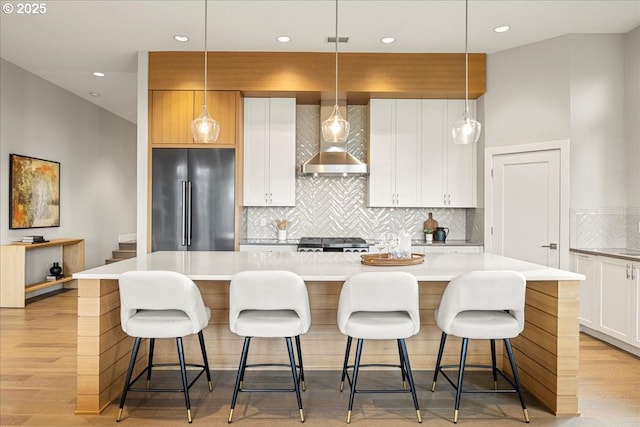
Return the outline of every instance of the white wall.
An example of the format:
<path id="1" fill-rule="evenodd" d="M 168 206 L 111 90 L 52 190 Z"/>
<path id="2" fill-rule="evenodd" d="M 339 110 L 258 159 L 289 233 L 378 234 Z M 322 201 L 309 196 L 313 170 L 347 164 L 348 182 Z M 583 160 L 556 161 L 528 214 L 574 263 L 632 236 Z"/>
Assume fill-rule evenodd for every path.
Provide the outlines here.
<path id="1" fill-rule="evenodd" d="M 487 90 L 484 96 L 485 124 L 485 147 L 492 147 L 565 139 L 571 140 L 571 208 L 626 207 L 628 195 L 633 191 L 626 169 L 630 146 L 638 143 L 625 139 L 625 121 L 638 121 L 637 117 L 625 118 L 625 96 L 634 98 L 636 103 L 640 95 L 637 88 L 625 87 L 625 59 L 637 65 L 638 59 L 625 58 L 625 42 L 631 35 L 602 34 L 598 35 L 568 35 L 489 55 L 487 59 Z M 627 64 L 626 69 L 633 70 L 633 65 Z"/>
<path id="2" fill-rule="evenodd" d="M 85 238 L 85 267 L 89 268 L 104 264 L 104 260 L 111 257 L 111 251 L 117 249 L 118 235 L 136 233 L 136 125 L 110 113 L 4 60 L 0 60 L 0 90 L 1 94 L 0 115 L 1 130 L 0 135 L 0 243 L 5 244 L 29 234 L 40 234 L 49 239 L 64 237 Z M 22 230 L 8 230 L 9 153 L 19 154 L 61 162 L 61 202 L 60 227 Z"/>
<path id="3" fill-rule="evenodd" d="M 626 207 L 627 189 L 625 172 L 626 168 L 624 129 L 625 116 L 624 111 L 624 35 L 608 34 L 610 35 L 571 35 L 570 40 L 571 76 L 570 80 L 571 174 L 571 205 L 572 209 L 618 207 Z"/>
<path id="4" fill-rule="evenodd" d="M 525 46 L 487 55 L 487 89 L 483 97 L 484 109 L 484 137 L 485 147 L 516 145 L 544 141 L 566 139 L 570 136 L 569 75 L 570 60 L 568 37 L 560 37 Z"/>
<path id="5" fill-rule="evenodd" d="M 640 26 L 625 36 L 624 52 L 625 56 L 625 137 L 627 145 L 627 182 L 630 183 L 628 190 L 628 207 L 640 209 Z"/>

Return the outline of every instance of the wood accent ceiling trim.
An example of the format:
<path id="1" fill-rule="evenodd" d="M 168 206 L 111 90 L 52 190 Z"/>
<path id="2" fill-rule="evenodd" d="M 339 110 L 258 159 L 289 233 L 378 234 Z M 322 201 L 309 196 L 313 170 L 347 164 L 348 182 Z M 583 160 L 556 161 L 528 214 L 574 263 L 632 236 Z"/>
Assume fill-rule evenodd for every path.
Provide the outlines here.
<path id="1" fill-rule="evenodd" d="M 366 103 L 369 98 L 430 98 L 465 99 L 465 65 L 463 53 L 435 53 L 413 54 L 391 53 L 385 54 L 363 53 L 340 53 L 339 58 L 339 82 L 340 96 L 345 97 L 352 103 Z M 246 96 L 296 96 L 299 102 L 316 102 L 321 99 L 333 99 L 335 91 L 334 53 L 250 52 L 208 52 L 208 90 L 239 90 Z M 202 90 L 204 85 L 204 56 L 202 52 L 149 52 L 149 90 Z M 486 53 L 469 54 L 469 98 L 476 99 L 486 92 Z"/>

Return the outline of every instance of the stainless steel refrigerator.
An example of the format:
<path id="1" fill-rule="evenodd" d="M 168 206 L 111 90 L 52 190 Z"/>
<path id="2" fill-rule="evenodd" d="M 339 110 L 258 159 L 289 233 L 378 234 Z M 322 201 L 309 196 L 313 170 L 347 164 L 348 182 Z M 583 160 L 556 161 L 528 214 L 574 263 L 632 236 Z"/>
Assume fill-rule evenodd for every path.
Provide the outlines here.
<path id="1" fill-rule="evenodd" d="M 233 149 L 176 149 L 154 148 L 152 155 L 152 251 L 207 251 L 234 250 L 234 199 L 235 153 Z"/>

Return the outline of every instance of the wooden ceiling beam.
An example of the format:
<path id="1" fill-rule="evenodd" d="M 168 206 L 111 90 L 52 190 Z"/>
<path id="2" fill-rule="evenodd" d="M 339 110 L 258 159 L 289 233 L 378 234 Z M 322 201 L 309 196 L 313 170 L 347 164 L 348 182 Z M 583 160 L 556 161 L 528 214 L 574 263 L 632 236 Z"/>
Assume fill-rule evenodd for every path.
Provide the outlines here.
<path id="1" fill-rule="evenodd" d="M 339 97 L 353 103 L 366 103 L 369 98 L 412 98 L 465 99 L 465 66 L 463 53 L 436 53 L 414 54 L 390 53 L 385 54 L 363 53 L 339 53 Z M 333 99 L 335 95 L 335 53 L 249 52 L 208 52 L 208 90 L 239 90 L 246 96 L 296 96 L 301 103 L 315 103 L 322 99 Z M 204 86 L 204 52 L 149 52 L 149 90 L 202 90 Z M 469 97 L 474 100 L 486 92 L 486 54 L 469 54 Z"/>

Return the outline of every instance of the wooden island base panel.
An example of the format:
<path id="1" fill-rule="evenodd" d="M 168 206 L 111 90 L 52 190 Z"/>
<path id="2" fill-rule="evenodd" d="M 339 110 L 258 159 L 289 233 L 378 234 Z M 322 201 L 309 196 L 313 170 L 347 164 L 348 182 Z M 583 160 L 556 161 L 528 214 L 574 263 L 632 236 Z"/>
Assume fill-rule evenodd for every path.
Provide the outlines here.
<path id="1" fill-rule="evenodd" d="M 209 325 L 204 331 L 209 361 L 213 370 L 237 369 L 243 340 L 228 330 L 228 298 L 229 280 L 234 272 L 252 269 L 287 269 L 300 274 L 307 284 L 312 312 L 312 325 L 309 332 L 301 337 L 305 369 L 339 370 L 342 364 L 346 338 L 339 333 L 336 324 L 336 309 L 341 286 L 348 276 L 359 271 L 389 271 L 386 269 L 359 265 L 357 254 L 272 254 L 268 259 L 264 255 L 237 252 L 207 264 L 223 266 L 219 272 L 204 273 L 197 265 L 205 260 L 184 259 L 184 254 L 175 262 L 168 259 L 170 253 L 150 253 L 144 261 L 128 260 L 79 273 L 78 312 L 77 414 L 100 414 L 121 392 L 133 342 L 120 328 L 120 312 L 117 276 L 124 271 L 135 269 L 165 269 L 183 272 L 196 281 L 206 305 L 212 308 L 212 317 Z M 434 313 L 448 280 L 463 271 L 506 269 L 520 271 L 527 277 L 526 324 L 523 333 L 512 341 L 523 387 L 555 415 L 578 416 L 578 300 L 580 275 L 488 254 L 443 254 L 433 256 L 421 266 L 414 266 L 407 270 L 416 275 L 420 284 L 421 331 L 407 342 L 413 370 L 434 371 L 441 331 L 435 326 Z M 367 341 L 362 363 L 374 360 L 378 363 L 398 363 L 397 344 L 392 341 Z M 277 340 L 256 340 L 252 345 L 252 363 L 264 363 L 280 356 L 286 362 L 286 346 Z M 468 364 L 490 364 L 490 349 L 487 341 L 471 340 L 469 349 Z M 154 360 L 160 363 L 175 361 L 175 340 L 157 340 Z M 444 363 L 456 365 L 459 361 L 460 340 L 451 336 L 447 344 Z M 185 338 L 186 361 L 201 361 L 197 337 Z M 498 361 L 508 373 L 508 360 L 498 345 Z M 146 363 L 146 350 L 140 350 L 138 370 Z M 458 273 L 452 274 L 449 269 L 437 267 L 457 264 Z M 319 273 L 319 263 L 335 272 Z M 316 263 L 314 268 L 304 263 Z M 213 280 L 201 279 L 208 276 Z"/>

